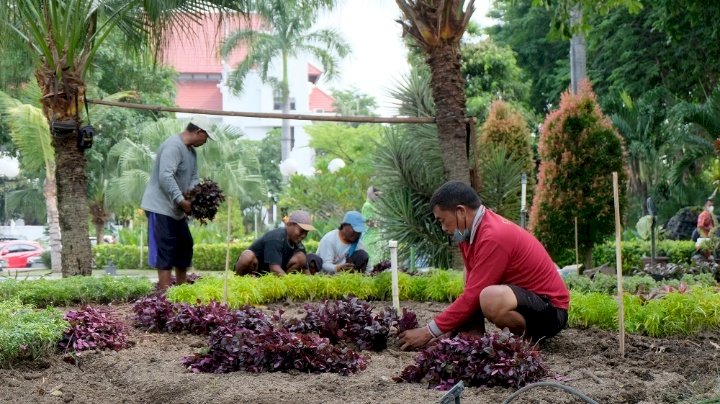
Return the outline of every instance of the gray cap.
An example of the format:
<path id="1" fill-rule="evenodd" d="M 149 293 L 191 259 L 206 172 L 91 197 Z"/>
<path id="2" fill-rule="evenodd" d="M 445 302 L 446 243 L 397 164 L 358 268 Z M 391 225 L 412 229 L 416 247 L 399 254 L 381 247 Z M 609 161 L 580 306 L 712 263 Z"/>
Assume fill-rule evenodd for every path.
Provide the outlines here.
<path id="1" fill-rule="evenodd" d="M 295 223 L 303 229 L 307 231 L 312 231 L 317 230 L 312 225 L 312 216 L 307 212 L 302 210 L 298 210 L 290 213 L 288 217 L 288 223 Z"/>

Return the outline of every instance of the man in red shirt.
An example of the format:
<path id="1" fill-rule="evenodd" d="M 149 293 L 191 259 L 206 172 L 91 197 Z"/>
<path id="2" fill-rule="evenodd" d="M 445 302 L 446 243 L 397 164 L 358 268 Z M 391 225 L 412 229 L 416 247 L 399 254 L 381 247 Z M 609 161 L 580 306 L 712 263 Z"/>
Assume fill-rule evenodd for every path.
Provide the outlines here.
<path id="1" fill-rule="evenodd" d="M 430 205 L 443 230 L 457 241 L 462 254 L 466 272 L 465 290 L 452 304 L 426 326 L 404 332 L 400 336 L 403 349 L 422 347 L 432 339 L 447 333 L 467 328 L 478 328 L 484 332 L 484 319 L 488 319 L 500 329 L 507 328 L 516 335 L 522 335 L 535 341 L 554 336 L 564 328 L 567 322 L 567 311 L 569 304 L 569 291 L 558 273 L 556 266 L 540 242 L 529 233 L 513 223 L 482 206 L 480 199 L 472 188 L 458 181 L 451 181 L 440 187 L 431 198 Z"/>
<path id="2" fill-rule="evenodd" d="M 710 232 L 714 226 L 713 213 L 714 208 L 714 204 L 712 199 L 708 199 L 705 204 L 703 212 L 698 216 L 697 226 L 699 237 L 706 238 L 710 237 Z"/>

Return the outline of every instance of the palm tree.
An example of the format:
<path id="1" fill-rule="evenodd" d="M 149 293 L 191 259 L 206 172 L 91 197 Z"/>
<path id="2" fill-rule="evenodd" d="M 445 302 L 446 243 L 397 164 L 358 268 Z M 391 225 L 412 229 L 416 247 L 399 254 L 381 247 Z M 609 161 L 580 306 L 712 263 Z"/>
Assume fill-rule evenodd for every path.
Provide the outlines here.
<path id="1" fill-rule="evenodd" d="M 466 123 L 466 97 L 464 91 L 465 81 L 461 71 L 460 56 L 460 42 L 474 10 L 474 0 L 469 0 L 468 5 L 464 7 L 465 0 L 395 0 L 403 14 L 400 22 L 405 33 L 414 38 L 416 43 L 425 53 L 426 61 L 430 68 L 432 93 L 436 108 L 436 118 L 447 180 L 457 180 L 470 184 Z"/>
<path id="2" fill-rule="evenodd" d="M 241 93 L 244 87 L 244 80 L 253 69 L 258 69 L 261 80 L 272 85 L 280 94 L 282 105 L 282 112 L 286 114 L 290 112 L 290 97 L 288 71 L 288 59 L 302 53 L 307 53 L 318 59 L 325 69 L 326 77 L 331 79 L 337 75 L 338 59 L 347 56 L 350 47 L 336 31 L 329 29 L 310 31 L 314 14 L 319 9 L 318 5 L 306 2 L 289 2 L 285 0 L 267 0 L 258 5 L 256 11 L 262 20 L 260 31 L 249 28 L 242 28 L 232 33 L 223 43 L 220 52 L 225 58 L 239 46 L 249 45 L 248 55 L 234 69 L 228 77 L 227 84 L 237 93 Z M 291 139 L 289 121 L 282 119 L 281 158 L 284 162 L 289 156 Z M 282 77 L 278 78 L 268 76 L 271 63 L 279 57 L 282 65 Z M 329 6 L 335 1 L 317 1 Z"/>
<path id="3" fill-rule="evenodd" d="M 173 29 L 191 34 L 199 14 L 207 11 L 249 10 L 254 0 L 160 0 L 154 1 L 132 0 L 0 0 L 0 33 L 4 39 L 0 47 L 15 46 L 18 40 L 27 47 L 35 65 L 35 76 L 41 90 L 42 109 L 51 129 L 52 146 L 55 152 L 58 205 L 63 242 L 62 266 L 63 276 L 89 275 L 91 270 L 91 254 L 87 224 L 88 218 L 86 165 L 84 151 L 77 146 L 77 135 L 80 124 L 86 86 L 85 79 L 95 53 L 115 28 L 122 32 L 128 49 L 151 49 L 157 51 L 163 43 L 162 39 Z"/>
<path id="4" fill-rule="evenodd" d="M 55 155 L 51 143 L 47 121 L 41 109 L 23 101 L 11 98 L 6 94 L 0 92 L 0 114 L 9 124 L 11 138 L 21 152 L 23 168 L 28 171 L 40 174 L 44 179 L 42 194 L 45 200 L 51 253 L 51 268 L 53 272 L 61 272 L 61 240 L 55 172 Z M 25 193 L 15 192 L 12 198 L 9 194 L 7 204 L 13 205 L 14 201 L 21 201 L 26 199 Z M 23 99 L 31 99 L 37 86 L 30 85 L 21 95 Z"/>

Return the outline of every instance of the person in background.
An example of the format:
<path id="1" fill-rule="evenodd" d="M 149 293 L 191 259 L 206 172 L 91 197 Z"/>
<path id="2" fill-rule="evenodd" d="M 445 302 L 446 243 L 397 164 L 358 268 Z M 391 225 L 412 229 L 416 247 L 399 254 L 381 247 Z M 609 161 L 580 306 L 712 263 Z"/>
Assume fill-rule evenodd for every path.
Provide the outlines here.
<path id="1" fill-rule="evenodd" d="M 296 271 L 301 271 L 308 273 L 306 269 L 307 260 L 305 248 L 302 242 L 306 237 L 309 231 L 314 231 L 311 215 L 305 211 L 299 210 L 289 213 L 285 226 L 267 232 L 260 238 L 254 241 L 249 248 L 242 253 L 235 264 L 235 271 L 237 275 L 259 275 L 270 273 L 280 276 Z"/>
<path id="2" fill-rule="evenodd" d="M 444 184 L 435 192 L 430 201 L 430 207 L 446 233 L 450 234 L 458 242 L 465 268 L 465 286 L 461 295 L 447 308 L 424 327 L 406 331 L 399 335 L 403 349 L 422 347 L 434 338 L 464 329 L 470 329 L 485 332 L 485 318 L 501 329 L 507 328 L 516 335 L 522 335 L 533 341 L 553 337 L 565 327 L 568 320 L 569 292 L 558 272 L 555 264 L 542 245 L 532 234 L 483 206 L 475 190 L 460 181 L 452 181 Z"/>
<path id="3" fill-rule="evenodd" d="M 318 247 L 317 254 L 310 254 L 309 260 L 315 262 L 321 273 L 328 274 L 333 274 L 344 271 L 350 271 L 369 272 L 369 256 L 362 241 L 360 241 L 362 233 L 367 230 L 365 219 L 361 213 L 356 211 L 348 211 L 344 216 L 343 220 L 338 229 L 334 229 L 323 236 L 319 243 Z"/>
<path id="4" fill-rule="evenodd" d="M 152 173 L 141 202 L 141 208 L 145 211 L 148 218 L 148 264 L 158 270 L 158 287 L 161 292 L 165 290 L 171 285 L 171 270 L 175 268 L 177 284 L 186 283 L 187 268 L 191 266 L 193 254 L 193 239 L 189 229 L 187 216 L 191 211 L 191 202 L 183 196 L 199 183 L 197 157 L 195 148 L 202 146 L 211 138 L 209 133 L 210 123 L 200 118 L 194 118 L 180 134 L 172 136 L 163 142 L 157 151 Z"/>
<path id="5" fill-rule="evenodd" d="M 714 226 L 714 219 L 713 215 L 714 205 L 713 199 L 708 199 L 704 206 L 703 212 L 698 216 L 697 227 L 698 233 L 700 238 L 706 238 L 710 237 L 711 231 Z"/>
<path id="6" fill-rule="evenodd" d="M 381 243 L 379 224 L 379 216 L 375 204 L 382 193 L 374 186 L 370 186 L 367 191 L 367 198 L 361 210 L 362 214 L 366 220 L 367 231 L 363 232 L 361 240 L 365 246 L 366 250 L 371 258 L 369 263 L 371 266 L 382 260 L 383 254 L 383 249 Z"/>

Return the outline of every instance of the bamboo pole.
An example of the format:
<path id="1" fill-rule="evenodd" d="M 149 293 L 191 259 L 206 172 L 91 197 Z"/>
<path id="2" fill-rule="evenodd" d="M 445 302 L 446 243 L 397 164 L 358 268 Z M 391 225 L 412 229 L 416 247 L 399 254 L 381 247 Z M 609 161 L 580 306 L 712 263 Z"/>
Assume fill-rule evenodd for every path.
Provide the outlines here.
<path id="1" fill-rule="evenodd" d="M 621 240 L 621 229 L 619 199 L 618 175 L 616 171 L 612 173 L 613 183 L 613 187 L 615 214 L 615 231 L 616 253 L 617 296 L 619 309 L 619 338 L 620 354 L 623 358 L 625 354 L 624 310 L 622 276 L 622 263 Z"/>
<path id="2" fill-rule="evenodd" d="M 578 239 L 578 226 L 577 217 L 574 217 L 574 225 L 575 245 L 575 255 L 576 261 L 575 259 L 576 267 L 576 268 L 579 272 L 579 260 Z"/>
<path id="3" fill-rule="evenodd" d="M 231 209 L 232 203 L 230 197 L 227 197 L 227 207 L 228 213 L 227 226 L 226 249 L 225 269 L 224 274 L 224 285 L 223 302 L 226 306 L 228 303 L 228 286 L 230 255 L 231 229 Z"/>
<path id="4" fill-rule="evenodd" d="M 393 306 L 399 316 L 401 312 L 399 301 L 398 266 L 398 258 L 397 254 L 398 242 L 394 240 L 390 240 L 389 245 L 391 256 L 392 292 Z"/>
<path id="5" fill-rule="evenodd" d="M 233 116 L 267 119 L 283 119 L 317 121 L 368 123 L 392 123 L 431 124 L 436 122 L 435 117 L 378 117 L 356 116 L 332 116 L 324 115 L 269 113 L 255 112 L 229 111 L 205 109 L 173 107 L 122 102 L 102 100 L 88 99 L 86 102 L 91 104 L 143 110 L 186 113 L 206 115 Z M 474 118 L 466 118 L 467 121 Z"/>

